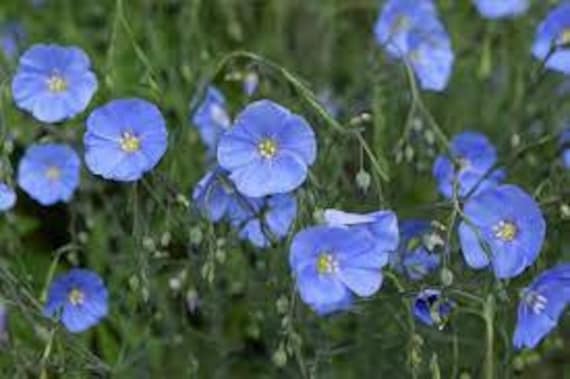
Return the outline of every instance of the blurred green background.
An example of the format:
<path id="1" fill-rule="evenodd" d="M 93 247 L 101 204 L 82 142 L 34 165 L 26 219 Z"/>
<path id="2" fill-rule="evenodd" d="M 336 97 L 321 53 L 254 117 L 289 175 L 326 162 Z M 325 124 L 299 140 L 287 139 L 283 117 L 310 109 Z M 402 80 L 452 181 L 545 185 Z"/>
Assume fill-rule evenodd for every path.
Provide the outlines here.
<path id="1" fill-rule="evenodd" d="M 233 116 L 251 100 L 242 92 L 242 80 L 247 73 L 259 74 L 260 86 L 253 98 L 270 98 L 307 117 L 319 136 L 319 156 L 308 183 L 299 193 L 300 208 L 295 230 L 317 223 L 321 209 L 334 207 L 355 211 L 394 209 L 401 218 L 418 217 L 439 222 L 446 233 L 450 212 L 437 196 L 431 174 L 433 159 L 441 150 L 434 138 L 434 122 L 449 136 L 466 129 L 482 131 L 495 143 L 509 172 L 508 181 L 520 185 L 539 199 L 548 221 L 548 238 L 537 265 L 511 283 L 496 283 L 490 274 L 466 270 L 454 239 L 452 253 L 453 288 L 485 298 L 491 293 L 497 300 L 494 328 L 494 372 L 497 378 L 570 378 L 570 324 L 567 319 L 535 352 L 514 353 L 511 342 L 519 290 L 543 269 L 570 258 L 568 171 L 561 169 L 555 137 L 569 116 L 570 83 L 559 74 L 540 74 L 540 63 L 531 58 L 530 49 L 536 26 L 556 1 L 536 1 L 526 15 L 514 20 L 491 22 L 482 19 L 468 0 L 437 0 L 441 18 L 450 33 L 457 60 L 448 90 L 441 94 L 421 93 L 424 109 L 415 108 L 404 66 L 387 60 L 373 40 L 372 28 L 383 1 L 371 0 L 47 0 L 37 7 L 27 0 L 1 0 L 0 23 L 21 22 L 26 34 L 21 49 L 38 42 L 80 46 L 90 55 L 100 86 L 90 110 L 114 98 L 140 96 L 158 104 L 167 118 L 170 136 L 168 153 L 157 169 L 135 185 L 107 183 L 83 170 L 81 187 L 71 203 L 43 209 L 20 192 L 16 210 L 0 216 L 0 293 L 9 313 L 9 332 L 0 355 L 1 377 L 85 378 L 90 377 L 145 378 L 409 378 L 480 378 L 486 349 L 484 338 L 486 327 L 475 305 L 458 300 L 458 309 L 442 331 L 414 324 L 408 306 L 415 291 L 428 285 L 441 285 L 438 273 L 421 283 L 409 283 L 400 277 L 401 291 L 389 279 L 376 297 L 360 301 L 353 311 L 321 320 L 296 298 L 287 263 L 289 239 L 263 252 L 240 240 L 227 225 L 212 225 L 198 215 L 190 200 L 191 189 L 207 169 L 205 151 L 189 119 L 207 84 L 213 81 L 226 95 Z M 110 291 L 110 317 L 99 326 L 81 335 L 71 335 L 42 317 L 41 308 L 50 266 L 61 272 L 76 265 L 92 268 L 103 277 Z M 17 110 L 10 97 L 10 80 L 18 62 L 4 58 L 1 64 L 0 123 L 11 136 L 3 141 L 1 175 L 10 176 L 25 147 L 35 140 L 67 142 L 81 152 L 84 121 L 89 111 L 59 127 L 47 128 Z M 345 128 L 361 129 L 375 159 L 389 174 L 389 182 L 381 178 L 357 140 L 336 131 L 310 99 L 328 93 L 341 110 L 336 120 Z M 370 188 L 359 187 L 354 177 L 363 170 L 372 176 Z M 237 51 L 249 51 L 258 55 L 248 56 Z"/>

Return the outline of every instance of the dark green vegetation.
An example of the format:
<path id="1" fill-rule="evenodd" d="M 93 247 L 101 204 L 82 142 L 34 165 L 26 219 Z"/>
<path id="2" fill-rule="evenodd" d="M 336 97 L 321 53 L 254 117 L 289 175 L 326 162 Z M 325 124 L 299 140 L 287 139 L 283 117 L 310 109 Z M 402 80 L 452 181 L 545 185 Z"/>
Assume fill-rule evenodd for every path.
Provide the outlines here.
<path id="1" fill-rule="evenodd" d="M 557 262 L 570 261 L 569 194 L 570 175 L 559 166 L 556 133 L 570 113 L 569 85 L 560 74 L 544 73 L 529 52 L 535 28 L 553 1 L 537 2 L 526 16 L 514 21 L 488 22 L 480 18 L 468 1 L 438 0 L 440 14 L 452 37 L 457 60 L 449 89 L 443 94 L 414 93 L 404 66 L 388 62 L 373 41 L 372 28 L 380 3 L 375 0 L 112 0 L 91 1 L 49 0 L 43 8 L 34 9 L 23 0 L 3 0 L 0 5 L 0 21 L 21 20 L 28 34 L 28 43 L 49 42 L 78 45 L 89 53 L 99 80 L 99 90 L 89 109 L 118 97 L 143 97 L 159 105 L 168 120 L 170 139 L 169 150 L 158 168 L 134 186 L 108 183 L 83 171 L 80 189 L 70 204 L 43 209 L 20 192 L 16 211 L 0 217 L 0 293 L 9 309 L 10 338 L 0 356 L 1 377 L 9 377 L 228 378 L 274 377 L 357 378 L 457 377 L 465 372 L 478 379 L 487 367 L 497 377 L 560 378 L 569 373 L 570 333 L 568 319 L 535 352 L 518 354 L 510 346 L 519 290 L 539 272 Z M 537 196 L 548 222 L 547 242 L 537 265 L 512 282 L 497 282 L 490 273 L 467 270 L 451 232 L 453 281 L 449 292 L 460 305 L 443 331 L 415 325 L 409 311 L 409 299 L 422 285 L 442 285 L 438 273 L 422 284 L 386 278 L 384 287 L 374 298 L 359 302 L 352 312 L 324 319 L 318 318 L 296 298 L 287 263 L 289 240 L 263 252 L 241 242 L 228 226 L 214 226 L 197 215 L 187 196 L 206 169 L 204 149 L 189 122 L 190 109 L 210 80 L 225 92 L 234 116 L 248 101 L 238 78 L 249 70 L 257 70 L 262 81 L 256 97 L 271 98 L 308 118 L 319 137 L 319 154 L 310 179 L 299 193 L 300 210 L 295 229 L 314 224 L 322 208 L 336 207 L 356 211 L 393 209 L 402 217 L 422 217 L 440 222 L 444 237 L 454 221 L 452 207 L 437 196 L 430 168 L 436 154 L 444 150 L 444 138 L 464 129 L 482 130 L 499 148 L 501 159 L 508 169 L 509 180 Z M 110 317 L 101 325 L 82 335 L 71 335 L 40 315 L 49 269 L 63 270 L 78 264 L 99 272 L 110 290 Z M 90 111 L 60 126 L 46 128 L 15 109 L 11 102 L 10 81 L 15 65 L 5 61 L 0 72 L 0 123 L 14 138 L 3 142 L 2 154 L 15 166 L 25 147 L 33 141 L 48 140 L 71 143 L 81 153 L 84 121 Z M 343 110 L 335 122 L 314 102 L 314 94 L 329 89 Z M 357 186 L 355 176 L 363 168 L 373 178 L 367 192 Z"/>

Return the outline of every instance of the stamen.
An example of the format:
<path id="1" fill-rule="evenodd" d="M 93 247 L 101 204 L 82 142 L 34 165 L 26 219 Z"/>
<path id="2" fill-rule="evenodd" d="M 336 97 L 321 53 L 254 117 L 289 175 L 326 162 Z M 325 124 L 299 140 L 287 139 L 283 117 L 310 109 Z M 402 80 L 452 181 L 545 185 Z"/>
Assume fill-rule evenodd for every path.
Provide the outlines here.
<path id="1" fill-rule="evenodd" d="M 277 147 L 276 143 L 273 139 L 267 138 L 265 139 L 264 139 L 258 144 L 258 148 L 259 154 L 263 157 L 267 159 L 271 159 L 272 158 L 276 155 L 277 151 Z"/>
<path id="2" fill-rule="evenodd" d="M 507 221 L 502 220 L 492 228 L 495 235 L 495 237 L 504 241 L 509 242 L 513 241 L 517 236 L 519 232 L 517 226 L 513 222 Z"/>
<path id="3" fill-rule="evenodd" d="M 538 292 L 533 290 L 529 290 L 524 293 L 524 300 L 529 306 L 533 311 L 537 315 L 543 312 L 548 302 L 547 298 Z"/>
<path id="4" fill-rule="evenodd" d="M 68 299 L 71 304 L 75 306 L 83 304 L 84 300 L 85 300 L 85 296 L 84 292 L 76 288 L 74 288 L 69 292 Z"/>
<path id="5" fill-rule="evenodd" d="M 336 272 L 338 269 L 338 262 L 331 254 L 323 253 L 318 256 L 317 262 L 317 270 L 319 274 L 330 274 Z"/>
<path id="6" fill-rule="evenodd" d="M 128 153 L 132 153 L 137 152 L 140 148 L 140 140 L 137 136 L 130 132 L 124 132 L 122 135 L 120 142 L 121 148 L 124 151 Z"/>
<path id="7" fill-rule="evenodd" d="M 56 181 L 60 179 L 61 175 L 61 171 L 59 167 L 55 166 L 49 166 L 45 172 L 45 176 L 51 181 Z"/>
<path id="8" fill-rule="evenodd" d="M 47 80 L 47 85 L 50 92 L 54 93 L 58 93 L 66 91 L 68 87 L 67 81 L 60 75 L 58 74 L 52 74 Z"/>

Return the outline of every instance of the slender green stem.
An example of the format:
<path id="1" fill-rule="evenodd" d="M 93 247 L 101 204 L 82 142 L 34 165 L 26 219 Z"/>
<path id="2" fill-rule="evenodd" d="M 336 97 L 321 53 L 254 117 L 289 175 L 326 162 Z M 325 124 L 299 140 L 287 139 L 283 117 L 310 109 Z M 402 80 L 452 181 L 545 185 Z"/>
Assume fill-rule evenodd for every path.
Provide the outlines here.
<path id="1" fill-rule="evenodd" d="M 486 327 L 486 347 L 484 369 L 484 373 L 483 377 L 486 379 L 492 379 L 495 377 L 494 374 L 494 327 L 495 305 L 495 300 L 493 295 L 489 294 L 484 305 L 483 310 L 483 316 L 485 321 Z"/>
<path id="2" fill-rule="evenodd" d="M 58 326 L 54 326 L 50 333 L 49 337 L 43 352 L 41 360 L 41 370 L 40 379 L 46 379 L 48 378 L 47 367 L 47 360 L 48 360 L 52 350 L 55 334 Z"/>

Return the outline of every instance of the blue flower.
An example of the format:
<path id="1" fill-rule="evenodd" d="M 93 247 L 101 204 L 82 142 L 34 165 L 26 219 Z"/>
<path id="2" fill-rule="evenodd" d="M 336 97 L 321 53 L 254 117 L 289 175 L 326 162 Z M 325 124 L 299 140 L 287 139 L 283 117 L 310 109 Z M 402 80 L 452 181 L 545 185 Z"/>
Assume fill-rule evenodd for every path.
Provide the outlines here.
<path id="1" fill-rule="evenodd" d="M 410 50 L 409 41 L 409 35 L 415 31 L 422 23 L 437 17 L 437 10 L 431 0 L 388 0 L 385 4 L 375 25 L 374 31 L 377 42 L 385 48 L 389 55 L 395 58 L 401 58 L 406 56 Z"/>
<path id="2" fill-rule="evenodd" d="M 225 217 L 232 204 L 235 200 L 236 194 L 232 184 L 226 176 L 223 170 L 216 168 L 207 173 L 198 183 L 194 189 L 193 194 L 193 199 L 199 209 L 213 222 L 217 222 Z"/>
<path id="3" fill-rule="evenodd" d="M 13 208 L 16 202 L 16 194 L 13 188 L 7 185 L 6 183 L 0 182 L 0 212 L 4 212 Z"/>
<path id="4" fill-rule="evenodd" d="M 570 300 L 570 264 L 561 264 L 556 267 L 543 272 L 526 288 L 522 292 L 522 297 L 518 307 L 518 318 L 513 340 L 514 346 L 519 349 L 524 347 L 533 348 L 537 346 L 543 338 L 555 328 L 565 308 Z"/>
<path id="5" fill-rule="evenodd" d="M 100 175 L 106 179 L 121 181 L 137 181 L 147 172 L 153 169 L 158 163 L 166 151 L 168 134 L 165 121 L 159 109 L 153 104 L 141 99 L 119 99 L 110 102 L 94 110 L 87 120 L 87 129 L 83 139 L 86 148 L 85 157 L 86 165 L 93 174 Z"/>
<path id="6" fill-rule="evenodd" d="M 503 0 L 499 1 L 495 0 L 474 0 L 475 5 L 482 16 L 489 19 L 497 19 L 515 17 L 525 13 L 528 9 L 530 4 L 529 0 Z"/>
<path id="7" fill-rule="evenodd" d="M 290 250 L 289 262 L 294 275 L 301 299 L 320 315 L 327 314 L 350 307 L 351 301 L 354 295 L 369 297 L 378 291 L 382 283 L 381 269 L 386 263 L 386 258 L 376 251 L 374 241 L 360 231 L 351 229 L 327 226 L 314 226 L 301 231 L 294 237 Z"/>
<path id="8" fill-rule="evenodd" d="M 29 112 L 39 121 L 49 123 L 59 122 L 73 117 L 85 110 L 97 89 L 97 81 L 95 75 L 90 69 L 91 64 L 89 58 L 84 51 L 76 47 L 66 47 L 55 45 L 49 45 L 37 44 L 28 49 L 20 59 L 19 66 L 12 82 L 12 91 L 14 99 L 18 107 Z"/>
<path id="9" fill-rule="evenodd" d="M 52 205 L 60 201 L 67 202 L 70 200 L 79 184 L 80 176 L 80 161 L 74 150 L 70 146 L 59 144 L 36 144 L 29 147 L 26 151 L 19 164 L 17 179 L 18 184 L 28 195 L 41 204 L 45 206 Z"/>
<path id="10" fill-rule="evenodd" d="M 297 212 L 297 205 L 296 198 L 291 194 L 279 194 L 263 198 L 249 198 L 235 194 L 236 198 L 230 203 L 230 208 L 228 211 L 228 216 L 233 226 L 239 229 L 239 235 L 241 239 L 248 240 L 257 247 L 264 248 L 270 245 L 271 240 L 278 240 L 283 238 L 287 235 L 296 216 Z"/>
<path id="11" fill-rule="evenodd" d="M 268 100 L 262 100 L 251 104 L 238 116 L 233 127 L 220 138 L 217 155 L 220 166 L 230 172 L 230 178 L 236 185 L 238 191 L 247 196 L 258 197 L 274 194 L 289 192 L 301 186 L 307 177 L 308 167 L 316 160 L 316 140 L 313 130 L 303 118 Z"/>
<path id="12" fill-rule="evenodd" d="M 12 60 L 16 58 L 19 52 L 20 47 L 26 38 L 26 34 L 23 27 L 21 23 L 17 22 L 8 22 L 0 27 L 0 49 L 4 55 L 8 60 Z"/>
<path id="13" fill-rule="evenodd" d="M 324 213 L 325 222 L 329 225 L 335 227 L 346 228 L 361 233 L 368 238 L 374 243 L 375 251 L 385 264 L 389 261 L 390 254 L 397 249 L 399 242 L 399 234 L 397 216 L 391 211 L 380 211 L 364 214 L 350 213 L 334 209 L 327 209 Z"/>
<path id="14" fill-rule="evenodd" d="M 459 224 L 459 235 L 463 254 L 468 266 L 479 270 L 491 264 L 497 278 L 510 278 L 518 275 L 535 261 L 542 247 L 545 238 L 546 226 L 541 210 L 533 199 L 521 189 L 512 185 L 503 185 L 485 191 L 469 199 L 463 209 L 466 219 Z"/>
<path id="15" fill-rule="evenodd" d="M 297 205 L 296 198 L 291 194 L 282 194 L 261 198 L 251 198 L 238 193 L 224 171 L 218 167 L 207 173 L 196 186 L 193 193 L 193 199 L 200 210 L 212 221 L 217 222 L 225 218 L 229 220 L 234 228 L 238 230 L 241 239 L 248 240 L 257 247 L 264 248 L 269 246 L 272 240 L 282 239 L 287 235 L 297 214 Z"/>
<path id="16" fill-rule="evenodd" d="M 398 59 L 404 59 L 409 63 L 419 79 L 421 87 L 428 90 L 441 91 L 447 86 L 455 58 L 448 33 L 438 18 L 437 11 L 431 0 L 389 0 L 384 7 L 375 26 L 374 32 L 378 43 L 384 48 L 391 57 Z"/>
<path id="17" fill-rule="evenodd" d="M 532 50 L 534 56 L 538 59 L 542 61 L 549 57 L 546 63 L 546 67 L 563 73 L 569 75 L 570 73 L 570 3 L 565 3 L 560 5 L 550 12 L 546 19 L 538 26 Z"/>
<path id="18" fill-rule="evenodd" d="M 428 326 L 432 326 L 436 325 L 442 328 L 453 309 L 454 303 L 443 298 L 440 291 L 436 289 L 425 289 L 418 294 L 414 300 L 413 309 L 414 316 L 423 323 Z"/>
<path id="19" fill-rule="evenodd" d="M 49 317 L 60 316 L 60 320 L 68 331 L 75 333 L 82 332 L 99 323 L 108 314 L 108 293 L 102 280 L 97 274 L 91 271 L 83 269 L 72 269 L 67 273 L 59 276 L 54 279 L 49 288 L 47 297 L 47 301 L 44 308 L 44 316 Z"/>
<path id="20" fill-rule="evenodd" d="M 570 129 L 565 129 L 561 134 L 560 140 L 562 147 L 562 154 L 563 166 L 568 169 L 570 169 Z"/>
<path id="21" fill-rule="evenodd" d="M 467 131 L 456 135 L 451 141 L 450 149 L 451 159 L 444 155 L 440 155 L 436 160 L 433 167 L 433 174 L 437 181 L 439 193 L 448 198 L 452 198 L 453 192 L 454 181 L 457 181 L 458 188 L 458 196 L 462 197 L 468 194 L 477 186 L 474 193 L 478 193 L 484 190 L 498 185 L 504 180 L 505 174 L 504 170 L 500 169 L 494 170 L 488 177 L 484 178 L 486 173 L 494 166 L 497 160 L 497 153 L 495 148 L 483 134 Z M 459 166 L 456 171 L 453 160 Z"/>
<path id="22" fill-rule="evenodd" d="M 401 240 L 397 253 L 391 256 L 391 265 L 396 270 L 400 272 L 405 272 L 408 277 L 412 280 L 419 280 L 423 278 L 438 267 L 440 263 L 440 256 L 432 251 L 432 248 L 427 246 L 425 240 L 433 231 L 429 222 L 421 220 L 407 220 L 400 223 Z"/>
<path id="23" fill-rule="evenodd" d="M 215 156 L 216 149 L 221 135 L 231 127 L 231 120 L 226 108 L 226 101 L 222 93 L 215 86 L 209 86 L 203 100 L 196 110 L 192 118 L 192 122 L 197 128 L 202 140 L 207 147 L 210 154 Z"/>

